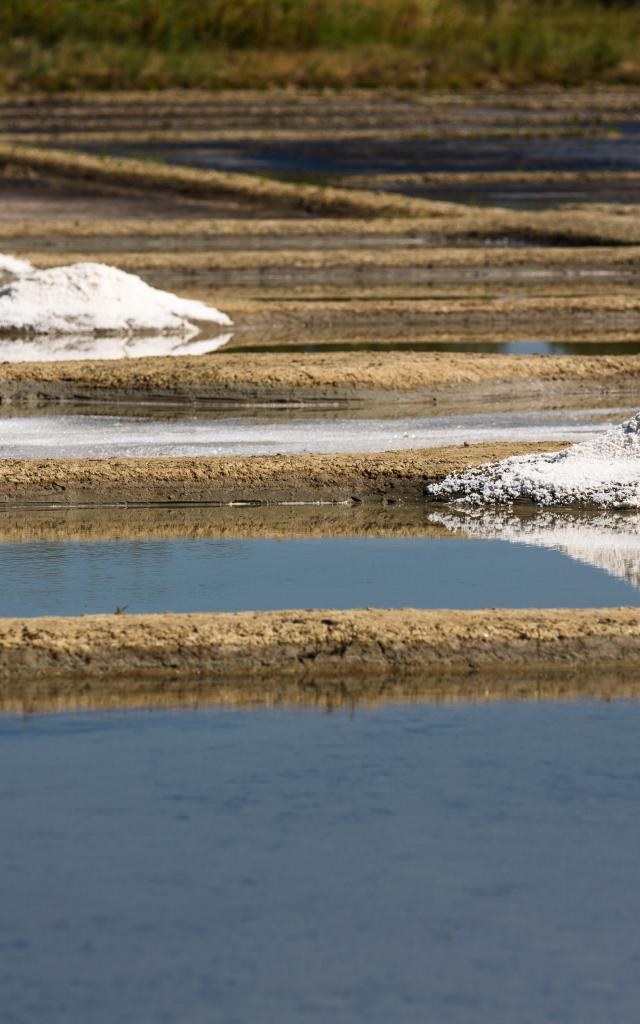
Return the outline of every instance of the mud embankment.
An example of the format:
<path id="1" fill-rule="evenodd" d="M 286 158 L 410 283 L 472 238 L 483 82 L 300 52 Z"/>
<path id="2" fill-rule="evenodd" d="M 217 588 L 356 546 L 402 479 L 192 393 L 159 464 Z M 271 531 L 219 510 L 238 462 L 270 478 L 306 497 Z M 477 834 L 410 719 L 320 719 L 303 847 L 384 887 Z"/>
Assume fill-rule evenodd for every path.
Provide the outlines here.
<path id="1" fill-rule="evenodd" d="M 411 352 L 252 353 L 250 360 L 240 351 L 201 357 L 161 357 L 111 360 L 0 364 L 0 403 L 40 405 L 49 402 L 128 402 L 190 404 L 214 403 L 237 404 L 348 401 L 405 397 L 436 398 L 454 393 L 468 398 L 483 391 L 489 398 L 517 381 L 520 397 L 543 390 L 547 397 L 570 389 L 598 391 L 627 387 L 640 378 L 640 356 L 519 356 L 469 353 Z"/>
<path id="2" fill-rule="evenodd" d="M 553 692 L 592 693 L 596 677 L 601 693 L 636 692 L 640 657 L 640 611 L 625 608 L 600 610 L 519 610 L 443 611 L 401 610 L 303 611 L 131 616 L 124 615 L 0 620 L 0 707 L 22 709 L 45 704 L 62 706 L 219 700 L 363 700 L 409 696 L 431 698 L 462 695 L 479 699 L 543 695 L 545 686 Z"/>
<path id="3" fill-rule="evenodd" d="M 425 486 L 443 479 L 447 474 L 516 454 L 554 450 L 565 446 L 560 443 L 518 443 L 498 442 L 456 447 L 410 450 L 372 454 L 317 454 L 303 455 L 89 459 L 0 460 L 0 506 L 43 505 L 93 505 L 229 503 L 270 504 L 293 502 L 410 501 L 423 500 Z"/>

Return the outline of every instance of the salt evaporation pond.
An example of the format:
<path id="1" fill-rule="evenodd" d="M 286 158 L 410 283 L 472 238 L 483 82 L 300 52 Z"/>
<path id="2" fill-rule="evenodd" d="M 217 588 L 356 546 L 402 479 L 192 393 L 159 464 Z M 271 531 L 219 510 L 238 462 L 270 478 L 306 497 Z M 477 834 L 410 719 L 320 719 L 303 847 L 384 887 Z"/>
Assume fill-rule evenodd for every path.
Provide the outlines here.
<path id="1" fill-rule="evenodd" d="M 324 1023 L 493 1024 L 497 1022 L 585 1024 L 635 1021 L 640 1000 L 640 890 L 637 879 L 640 704 L 585 700 L 572 703 L 423 704 L 319 713 L 312 710 L 268 709 L 184 712 L 133 712 L 0 718 L 3 824 L 0 843 L 3 1020 L 10 1022 L 137 1024 L 143 1021 Z"/>
<path id="2" fill-rule="evenodd" d="M 494 539 L 435 536 L 399 537 L 361 536 L 282 539 L 234 537 L 219 539 L 195 539 L 83 541 L 35 541 L 0 543 L 0 616 L 72 615 L 113 612 L 122 607 L 130 613 L 265 610 L 302 608 L 405 607 L 425 608 L 548 607 L 594 607 L 640 605 L 640 591 L 633 585 L 637 578 L 618 578 L 602 568 L 569 558 L 561 551 Z"/>
<path id="3" fill-rule="evenodd" d="M 574 441 L 593 436 L 614 426 L 627 411 L 619 409 L 581 409 L 525 412 L 497 412 L 379 420 L 369 419 L 319 419 L 299 420 L 247 417 L 205 419 L 201 416 L 159 420 L 151 417 L 87 415 L 15 417 L 0 418 L 0 458 L 154 456 L 226 455 L 397 450 L 487 441 L 561 440 Z"/>

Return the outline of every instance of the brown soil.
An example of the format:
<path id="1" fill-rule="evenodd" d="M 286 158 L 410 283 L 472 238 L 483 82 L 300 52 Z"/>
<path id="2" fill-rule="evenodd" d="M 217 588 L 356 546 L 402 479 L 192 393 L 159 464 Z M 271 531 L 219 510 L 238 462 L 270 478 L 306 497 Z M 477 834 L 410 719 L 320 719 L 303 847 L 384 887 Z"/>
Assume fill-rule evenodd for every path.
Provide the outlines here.
<path id="1" fill-rule="evenodd" d="M 640 258 L 640 249 L 633 247 L 617 250 L 596 248 L 587 250 L 547 249 L 434 249 L 419 247 L 347 248 L 326 248 L 321 245 L 313 248 L 277 248 L 268 251 L 256 249 L 214 251 L 213 239 L 206 251 L 187 251 L 173 248 L 167 251 L 133 251 L 91 250 L 91 258 L 102 262 L 115 261 L 120 268 L 129 272 L 152 270 L 193 272 L 202 271 L 212 272 L 219 271 L 309 270 L 344 269 L 363 271 L 372 268 L 386 268 L 392 270 L 449 268 L 458 271 L 467 267 L 492 271 L 502 267 L 511 270 L 532 267 L 539 272 L 541 266 L 561 272 L 565 269 L 599 267 L 637 268 Z M 81 261 L 87 258 L 86 249 L 64 250 L 64 256 L 58 251 L 21 251 L 21 255 L 43 268 Z M 534 275 L 532 285 L 539 284 Z M 344 245 L 349 239 L 342 239 Z"/>
<path id="2" fill-rule="evenodd" d="M 351 401 L 374 397 L 409 396 L 435 399 L 452 391 L 470 396 L 475 389 L 493 390 L 518 382 L 519 395 L 542 388 L 550 399 L 555 389 L 610 390 L 632 385 L 640 376 L 640 356 L 514 356 L 470 353 L 406 352 L 252 353 L 250 360 L 241 352 L 218 352 L 209 357 L 161 357 L 115 360 L 0 364 L 0 403 L 33 404 L 58 401 L 200 403 L 233 403 L 325 401 Z"/>
<path id="3" fill-rule="evenodd" d="M 540 678 L 559 693 L 568 684 L 573 692 L 588 692 L 599 675 L 601 691 L 625 680 L 637 693 L 640 662 L 640 613 L 636 608 L 599 610 L 528 610 L 439 611 L 401 610 L 303 611 L 131 616 L 126 615 L 0 620 L 0 706 L 27 707 L 41 703 L 133 703 L 159 700 L 264 699 L 356 700 L 408 694 L 435 698 L 450 694 L 476 697 L 536 695 Z M 529 676 L 528 691 L 521 682 Z"/>
<path id="4" fill-rule="evenodd" d="M 495 443 L 371 454 L 195 457 L 154 458 L 12 460 L 0 460 L 0 505 L 10 506 L 34 504 L 63 505 L 113 505 L 198 502 L 227 504 L 237 502 L 273 504 L 283 502 L 421 500 L 426 485 L 442 479 L 449 473 L 515 454 L 559 449 L 565 445 L 550 443 Z"/>

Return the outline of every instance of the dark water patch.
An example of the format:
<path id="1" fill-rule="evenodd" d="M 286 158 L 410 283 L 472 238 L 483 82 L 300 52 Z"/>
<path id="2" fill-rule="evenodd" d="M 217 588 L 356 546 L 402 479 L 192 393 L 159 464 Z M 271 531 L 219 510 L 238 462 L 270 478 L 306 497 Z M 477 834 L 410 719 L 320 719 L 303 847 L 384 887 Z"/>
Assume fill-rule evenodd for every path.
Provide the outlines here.
<path id="1" fill-rule="evenodd" d="M 106 1024 L 246 1022 L 369 1024 L 444 1022 L 451 1024 L 632 1022 L 640 1000 L 637 863 L 640 705 L 583 701 L 567 704 L 418 705 L 325 714 L 285 710 L 113 713 L 1 719 L 2 791 L 0 942 L 0 993 L 5 1024 Z"/>
<path id="2" fill-rule="evenodd" d="M 271 140 L 228 142 L 198 142 L 132 144 L 118 143 L 82 143 L 80 148 L 86 151 L 160 160 L 167 163 L 219 170 L 251 172 L 319 183 L 336 175 L 384 173 L 523 171 L 625 171 L 640 170 L 640 152 L 635 134 L 621 133 L 611 137 L 476 137 L 443 139 L 417 135 L 404 138 L 329 138 L 288 141 Z"/>
<path id="3" fill-rule="evenodd" d="M 129 613 L 262 610 L 314 607 L 337 608 L 366 607 L 469 608 L 502 607 L 592 607 L 640 605 L 640 593 L 632 585 L 597 568 L 571 560 L 560 552 L 493 540 L 428 537 L 334 537 L 274 540 L 231 537 L 225 539 L 7 543 L 0 545 L 0 572 L 3 582 L 0 610 L 2 616 L 72 615 L 111 612 L 124 607 Z"/>
<path id="4" fill-rule="evenodd" d="M 297 343 L 281 343 L 247 344 L 241 336 L 227 345 L 227 349 L 232 349 L 246 353 L 301 353 L 305 352 L 398 351 L 470 353 L 485 353 L 509 355 L 541 355 L 546 356 L 569 355 L 592 356 L 603 355 L 620 356 L 640 354 L 640 341 L 602 342 L 556 342 L 533 339 L 493 342 L 471 340 L 458 342 L 416 339 L 392 341 L 375 339 L 363 342 L 317 340 Z"/>
<path id="5" fill-rule="evenodd" d="M 535 186 L 525 181 L 512 184 L 476 183 L 444 186 L 425 183 L 391 181 L 387 183 L 377 178 L 370 186 L 363 182 L 359 187 L 367 188 L 431 200 L 461 203 L 476 206 L 502 207 L 519 210 L 528 210 L 560 208 L 568 204 L 596 203 L 601 204 L 640 204 L 640 188 L 638 182 L 616 183 L 574 183 L 564 186 L 557 182 L 540 184 Z M 340 183 L 348 186 L 348 178 Z"/>

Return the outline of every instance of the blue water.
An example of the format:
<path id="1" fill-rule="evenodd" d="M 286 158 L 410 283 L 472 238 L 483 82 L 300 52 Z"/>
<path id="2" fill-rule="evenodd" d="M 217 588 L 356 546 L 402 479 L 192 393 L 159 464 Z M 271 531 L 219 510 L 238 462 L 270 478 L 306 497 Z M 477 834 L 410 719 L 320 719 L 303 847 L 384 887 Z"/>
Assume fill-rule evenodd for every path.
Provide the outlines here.
<path id="1" fill-rule="evenodd" d="M 418 705 L 328 714 L 283 710 L 87 714 L 0 720 L 0 999 L 2 1024 L 385 1024 L 635 1024 L 640 1014 L 640 888 L 637 883 L 640 818 L 638 814 L 640 705 L 586 701 L 567 704 Z"/>
<path id="2" fill-rule="evenodd" d="M 208 140 L 174 143 L 157 142 L 136 144 L 120 143 L 83 142 L 80 148 L 93 152 L 107 151 L 111 154 L 160 159 L 165 162 L 213 169 L 259 173 L 304 178 L 352 174 L 499 171 L 580 171 L 636 170 L 640 168 L 640 151 L 636 132 L 628 131 L 628 124 L 619 124 L 620 134 L 615 137 L 483 137 L 431 138 L 419 134 L 400 139 L 362 138 L 276 140 L 270 139 L 214 142 Z"/>
<path id="3" fill-rule="evenodd" d="M 290 540 L 244 539 L 9 543 L 0 545 L 0 616 L 114 612 L 119 606 L 130 612 L 172 612 L 299 608 L 404 607 L 442 608 L 527 607 L 578 607 L 640 605 L 640 592 L 631 584 L 608 575 L 603 570 L 573 560 L 558 552 L 493 540 L 472 540 L 431 537 L 329 537 Z"/>

